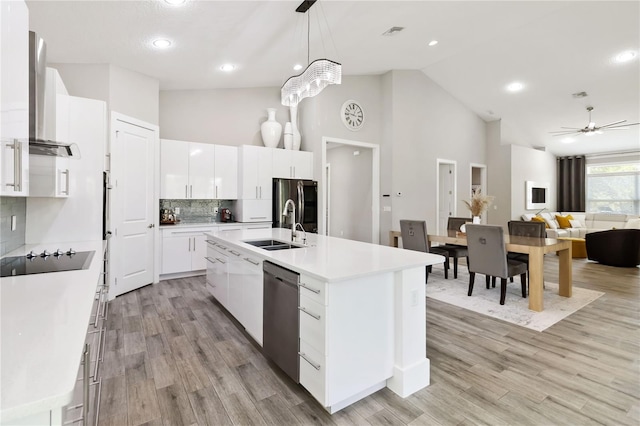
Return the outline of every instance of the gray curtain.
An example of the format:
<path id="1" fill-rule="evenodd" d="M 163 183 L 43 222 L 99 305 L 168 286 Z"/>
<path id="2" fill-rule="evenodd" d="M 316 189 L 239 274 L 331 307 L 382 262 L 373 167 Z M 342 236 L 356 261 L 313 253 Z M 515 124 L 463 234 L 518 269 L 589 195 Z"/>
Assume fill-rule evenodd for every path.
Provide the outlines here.
<path id="1" fill-rule="evenodd" d="M 585 196 L 586 169 L 585 165 L 586 161 L 584 156 L 573 156 L 569 157 L 557 157 L 557 211 L 584 212 L 586 207 Z"/>

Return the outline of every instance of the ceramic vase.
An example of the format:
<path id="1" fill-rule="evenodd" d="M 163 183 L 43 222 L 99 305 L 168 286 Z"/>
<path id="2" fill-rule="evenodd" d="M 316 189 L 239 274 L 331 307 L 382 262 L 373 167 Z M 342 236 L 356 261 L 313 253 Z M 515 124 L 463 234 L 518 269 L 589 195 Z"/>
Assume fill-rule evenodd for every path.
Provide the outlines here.
<path id="1" fill-rule="evenodd" d="M 298 129 L 297 122 L 297 106 L 290 106 L 290 114 L 292 130 L 293 140 L 293 145 L 292 150 L 300 150 L 301 144 L 301 135 Z"/>
<path id="2" fill-rule="evenodd" d="M 481 224 L 481 217 L 479 216 L 473 216 L 472 221 L 473 224 Z"/>
<path id="3" fill-rule="evenodd" d="M 284 133 L 284 149 L 292 150 L 293 146 L 293 139 L 292 126 L 291 122 L 287 122 L 286 124 L 285 122 Z"/>
<path id="4" fill-rule="evenodd" d="M 277 109 L 273 108 L 267 108 L 268 117 L 267 121 L 263 122 L 261 126 L 261 132 L 263 143 L 266 147 L 275 148 L 278 146 L 282 132 L 282 125 L 276 121 L 275 117 Z"/>

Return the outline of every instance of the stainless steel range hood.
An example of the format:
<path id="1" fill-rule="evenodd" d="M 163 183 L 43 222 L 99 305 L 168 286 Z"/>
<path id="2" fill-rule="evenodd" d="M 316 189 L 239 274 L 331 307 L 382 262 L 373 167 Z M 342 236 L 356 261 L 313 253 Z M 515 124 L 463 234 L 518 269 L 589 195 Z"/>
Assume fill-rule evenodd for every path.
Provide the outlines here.
<path id="1" fill-rule="evenodd" d="M 35 32 L 29 31 L 29 150 L 30 154 L 65 157 L 72 157 L 79 158 L 80 154 L 76 144 L 48 140 L 45 136 L 45 97 L 46 75 L 46 45 L 43 39 L 38 36 Z"/>

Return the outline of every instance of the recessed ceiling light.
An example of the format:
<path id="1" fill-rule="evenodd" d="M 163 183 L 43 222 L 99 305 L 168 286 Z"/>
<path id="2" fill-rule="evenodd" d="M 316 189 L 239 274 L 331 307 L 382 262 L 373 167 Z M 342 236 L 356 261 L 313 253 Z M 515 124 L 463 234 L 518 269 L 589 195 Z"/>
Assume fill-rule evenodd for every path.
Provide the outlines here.
<path id="1" fill-rule="evenodd" d="M 632 60 L 637 57 L 637 52 L 632 50 L 630 50 L 622 52 L 615 56 L 614 60 L 618 63 L 623 63 L 628 62 Z"/>
<path id="2" fill-rule="evenodd" d="M 174 6 L 178 6 L 182 5 L 187 1 L 185 0 L 163 0 L 168 4 Z"/>
<path id="3" fill-rule="evenodd" d="M 506 86 L 506 89 L 511 92 L 518 92 L 524 89 L 524 84 L 519 82 L 513 82 Z"/>
<path id="4" fill-rule="evenodd" d="M 220 68 L 222 71 L 229 72 L 233 71 L 235 68 L 235 66 L 231 64 L 225 64 L 220 67 Z"/>
<path id="5" fill-rule="evenodd" d="M 302 69 L 304 67 L 300 64 L 295 64 L 293 67 L 294 70 L 297 71 Z"/>
<path id="6" fill-rule="evenodd" d="M 574 138 L 566 137 L 561 140 L 562 143 L 571 143 L 575 142 L 575 139 Z"/>
<path id="7" fill-rule="evenodd" d="M 166 39 L 157 39 L 152 42 L 153 46 L 159 49 L 164 49 L 170 47 L 172 43 L 170 40 Z"/>
<path id="8" fill-rule="evenodd" d="M 429 46 L 434 46 L 438 44 L 438 41 L 437 40 L 433 40 L 429 42 L 428 45 Z"/>

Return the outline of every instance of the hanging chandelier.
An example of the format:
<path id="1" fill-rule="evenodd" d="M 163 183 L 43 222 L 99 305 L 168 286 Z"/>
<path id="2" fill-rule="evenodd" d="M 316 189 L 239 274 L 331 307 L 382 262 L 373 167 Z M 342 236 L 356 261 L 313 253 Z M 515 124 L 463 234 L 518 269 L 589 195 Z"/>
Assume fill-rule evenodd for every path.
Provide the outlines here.
<path id="1" fill-rule="evenodd" d="M 285 106 L 297 106 L 302 99 L 315 96 L 321 92 L 327 86 L 333 84 L 341 84 L 341 64 L 337 62 L 327 59 L 317 59 L 309 64 L 309 43 L 310 25 L 309 15 L 307 15 L 308 19 L 307 32 L 307 58 L 308 66 L 301 74 L 290 77 L 283 85 L 281 89 L 281 103 Z M 295 12 L 305 13 L 314 4 L 316 0 L 307 0 L 298 6 Z"/>

